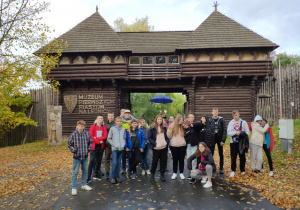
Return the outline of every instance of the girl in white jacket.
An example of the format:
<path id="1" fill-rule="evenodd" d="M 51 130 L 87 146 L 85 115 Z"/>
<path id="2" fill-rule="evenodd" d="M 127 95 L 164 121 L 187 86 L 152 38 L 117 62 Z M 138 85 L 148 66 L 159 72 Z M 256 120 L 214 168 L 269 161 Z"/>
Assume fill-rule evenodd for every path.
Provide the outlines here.
<path id="1" fill-rule="evenodd" d="M 268 130 L 269 126 L 267 123 L 264 127 L 261 126 L 262 120 L 263 120 L 261 116 L 257 115 L 254 119 L 254 122 L 251 123 L 252 131 L 252 135 L 250 141 L 250 146 L 249 144 L 250 150 L 250 168 L 251 168 L 253 172 L 258 173 L 260 172 L 262 164 L 263 157 L 262 150 L 264 140 L 265 136 L 265 132 Z M 255 165 L 255 161 L 256 159 L 256 163 Z"/>

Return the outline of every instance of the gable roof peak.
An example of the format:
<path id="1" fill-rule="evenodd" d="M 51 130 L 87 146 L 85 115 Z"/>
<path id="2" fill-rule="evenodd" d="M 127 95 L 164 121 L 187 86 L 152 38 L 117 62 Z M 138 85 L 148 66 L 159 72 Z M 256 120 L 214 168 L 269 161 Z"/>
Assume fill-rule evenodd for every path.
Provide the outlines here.
<path id="1" fill-rule="evenodd" d="M 179 47 L 178 49 L 196 49 L 219 48 L 231 48 L 264 47 L 269 47 L 274 49 L 278 47 L 276 44 L 261 36 L 234 20 L 228 17 L 220 12 L 215 10 L 191 33 Z"/>

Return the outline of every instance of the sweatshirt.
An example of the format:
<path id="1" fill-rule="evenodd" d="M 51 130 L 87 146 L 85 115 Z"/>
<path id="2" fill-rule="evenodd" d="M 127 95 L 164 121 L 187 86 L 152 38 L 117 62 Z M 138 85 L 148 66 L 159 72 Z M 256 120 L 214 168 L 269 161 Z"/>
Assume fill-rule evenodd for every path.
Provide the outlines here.
<path id="1" fill-rule="evenodd" d="M 90 131 L 89 131 L 92 138 L 93 144 L 91 149 L 94 150 L 95 150 L 96 146 L 99 146 L 100 142 L 103 141 L 107 140 L 107 130 L 105 125 L 102 125 L 99 129 L 99 127 L 96 122 L 96 124 L 91 125 Z M 104 149 L 105 146 L 104 141 L 101 145 L 101 149 Z M 101 133 L 101 136 L 99 136 L 97 135 Z"/>
<path id="2" fill-rule="evenodd" d="M 173 135 L 172 130 L 168 129 L 167 134 L 167 135 L 170 140 L 170 145 L 174 147 L 179 147 L 186 146 L 186 142 L 184 138 L 184 136 L 181 136 L 181 132 L 179 128 L 179 133 L 175 136 Z"/>
<path id="3" fill-rule="evenodd" d="M 246 131 L 245 132 L 248 136 L 250 133 L 247 122 L 241 119 L 241 118 L 237 121 L 236 121 L 233 119 L 229 122 L 227 130 L 227 133 L 230 137 L 230 143 L 233 143 L 232 136 L 236 135 L 235 131 L 239 131 L 240 127 L 241 120 L 242 122 L 242 131 Z"/>
<path id="4" fill-rule="evenodd" d="M 262 147 L 264 142 L 265 137 L 265 133 L 268 131 L 269 125 L 267 124 L 263 127 L 258 123 L 257 122 L 253 122 L 252 125 L 252 135 L 250 141 L 251 144 L 254 144 Z"/>
<path id="5" fill-rule="evenodd" d="M 126 132 L 124 128 L 122 127 L 118 128 L 116 125 L 112 127 L 111 128 L 109 132 L 107 140 L 111 145 L 112 151 L 123 151 L 126 143 Z"/>

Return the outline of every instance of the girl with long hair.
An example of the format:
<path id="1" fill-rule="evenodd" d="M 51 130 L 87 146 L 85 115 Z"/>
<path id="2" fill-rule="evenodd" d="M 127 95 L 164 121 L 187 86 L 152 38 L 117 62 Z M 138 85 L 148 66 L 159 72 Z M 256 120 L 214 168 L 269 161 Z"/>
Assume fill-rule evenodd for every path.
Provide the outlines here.
<path id="1" fill-rule="evenodd" d="M 196 151 L 193 155 L 189 157 L 187 162 L 188 164 L 188 168 L 191 172 L 192 181 L 191 179 L 190 183 L 192 184 L 196 182 L 196 180 L 200 180 L 202 179 L 201 183 L 206 184 L 202 187 L 207 188 L 213 187 L 212 186 L 212 181 L 211 183 L 212 174 L 216 172 L 216 168 L 213 157 L 211 151 L 207 145 L 203 142 L 198 143 L 198 148 Z M 197 160 L 198 169 L 196 169 L 192 170 L 192 162 L 194 159 L 198 159 Z"/>
<path id="2" fill-rule="evenodd" d="M 186 152 L 186 142 L 184 138 L 185 130 L 184 132 L 183 121 L 183 116 L 179 114 L 178 114 L 175 119 L 174 121 L 169 128 L 167 134 L 169 139 L 170 139 L 172 158 L 173 156 L 173 174 L 171 178 L 171 179 L 175 180 L 177 176 L 178 166 L 179 165 L 180 178 L 185 180 L 185 177 L 183 173 L 184 169 L 184 160 Z"/>
<path id="3" fill-rule="evenodd" d="M 168 149 L 169 139 L 167 136 L 167 131 L 166 127 L 163 126 L 163 120 L 162 116 L 158 115 L 155 119 L 153 124 L 151 125 L 148 138 L 149 138 L 149 148 L 153 150 L 153 155 L 151 169 L 151 173 L 150 182 L 154 181 L 154 178 L 158 163 L 159 160 L 160 162 L 160 171 L 161 175 L 160 177 L 162 182 L 166 181 L 164 176 L 167 162 L 167 155 Z"/>

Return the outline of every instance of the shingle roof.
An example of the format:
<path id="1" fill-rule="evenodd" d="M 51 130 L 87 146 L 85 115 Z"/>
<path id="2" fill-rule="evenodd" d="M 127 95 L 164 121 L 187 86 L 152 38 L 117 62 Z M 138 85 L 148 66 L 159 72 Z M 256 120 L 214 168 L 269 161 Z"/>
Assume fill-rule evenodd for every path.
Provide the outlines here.
<path id="1" fill-rule="evenodd" d="M 175 52 L 176 49 L 186 38 L 188 36 L 193 32 L 191 31 L 172 31 L 168 32 L 117 32 L 120 37 L 125 43 L 132 51 L 134 53 L 168 53 Z"/>
<path id="2" fill-rule="evenodd" d="M 230 48 L 253 47 L 271 47 L 276 48 L 279 46 L 250 30 L 233 20 L 217 11 L 214 11 L 194 32 L 190 34 L 178 49 L 194 49 L 217 48 Z"/>
<path id="3" fill-rule="evenodd" d="M 62 40 L 67 41 L 68 46 L 63 49 L 63 52 L 91 52 L 124 51 L 131 51 L 125 44 L 117 34 L 101 16 L 98 12 L 97 12 L 92 15 L 86 19 L 64 34 L 57 38 L 57 40 Z"/>

